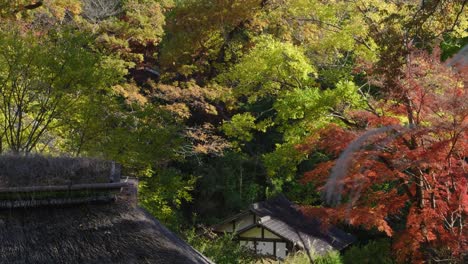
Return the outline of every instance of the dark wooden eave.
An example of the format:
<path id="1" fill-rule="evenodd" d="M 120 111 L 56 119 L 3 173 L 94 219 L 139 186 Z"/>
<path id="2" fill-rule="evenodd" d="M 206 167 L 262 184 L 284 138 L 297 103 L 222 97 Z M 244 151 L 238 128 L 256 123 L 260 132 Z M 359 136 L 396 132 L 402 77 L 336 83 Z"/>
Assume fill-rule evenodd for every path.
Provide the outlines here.
<path id="1" fill-rule="evenodd" d="M 228 218 L 227 218 L 221 222 L 210 227 L 210 229 L 214 230 L 219 227 L 223 225 L 231 222 L 239 218 L 240 217 L 248 214 L 252 212 L 250 210 L 246 210 L 239 213 Z"/>

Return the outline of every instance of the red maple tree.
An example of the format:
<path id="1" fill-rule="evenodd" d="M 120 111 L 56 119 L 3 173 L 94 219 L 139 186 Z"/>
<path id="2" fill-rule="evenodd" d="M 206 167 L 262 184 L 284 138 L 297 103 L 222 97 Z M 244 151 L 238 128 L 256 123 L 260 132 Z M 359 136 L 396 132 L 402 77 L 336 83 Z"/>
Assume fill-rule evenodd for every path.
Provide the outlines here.
<path id="1" fill-rule="evenodd" d="M 332 207 L 324 208 L 303 207 L 305 214 L 326 214 L 329 219 L 340 220 L 367 228 L 376 228 L 393 238 L 393 248 L 398 261 L 419 263 L 429 259 L 459 258 L 468 251 L 467 231 L 465 226 L 468 209 L 467 181 L 468 159 L 467 149 L 468 143 L 468 96 L 463 80 L 466 73 L 458 73 L 439 62 L 437 54 L 433 56 L 422 53 L 409 55 L 407 64 L 403 70 L 406 74 L 394 82 L 398 85 L 382 92 L 378 100 L 368 100 L 368 109 L 346 113 L 352 126 L 331 125 L 297 148 L 306 151 L 320 151 L 328 154 L 331 160 L 321 163 L 313 170 L 306 173 L 302 179 L 304 183 L 312 181 L 322 183 L 321 188 Z M 394 223 L 400 223 L 400 227 Z"/>

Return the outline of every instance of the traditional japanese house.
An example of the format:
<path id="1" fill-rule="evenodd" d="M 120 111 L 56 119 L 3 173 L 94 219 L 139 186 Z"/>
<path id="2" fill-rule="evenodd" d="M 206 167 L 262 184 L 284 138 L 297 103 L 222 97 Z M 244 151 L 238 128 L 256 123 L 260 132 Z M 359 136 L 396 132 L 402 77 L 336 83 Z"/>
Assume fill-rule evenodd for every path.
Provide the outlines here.
<path id="1" fill-rule="evenodd" d="M 34 157 L 0 157 L 0 263 L 48 263 L 97 263 L 101 264 L 112 263 L 168 263 L 190 263 L 203 264 L 212 262 L 164 227 L 161 223 L 137 205 L 137 187 L 136 180 L 120 180 L 118 169 L 113 163 L 97 162 L 90 160 L 61 158 L 57 159 Z M 64 168 L 68 168 L 68 174 L 58 175 L 64 172 Z"/>
<path id="2" fill-rule="evenodd" d="M 331 227 L 327 230 L 322 230 L 319 219 L 306 217 L 284 196 L 281 195 L 266 201 L 252 204 L 249 209 L 234 216 L 213 227 L 213 231 L 217 233 L 230 233 L 234 232 L 240 244 L 249 248 L 262 255 L 283 259 L 290 253 L 299 250 L 307 250 L 316 254 L 323 254 L 333 250 L 341 251 L 356 240 L 353 236 L 335 227 Z"/>

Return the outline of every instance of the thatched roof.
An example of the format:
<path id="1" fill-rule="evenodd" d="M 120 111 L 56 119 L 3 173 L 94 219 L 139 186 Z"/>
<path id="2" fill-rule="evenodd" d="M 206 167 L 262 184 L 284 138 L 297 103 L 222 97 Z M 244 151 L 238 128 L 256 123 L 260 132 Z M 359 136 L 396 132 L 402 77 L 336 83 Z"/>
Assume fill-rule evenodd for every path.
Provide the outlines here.
<path id="1" fill-rule="evenodd" d="M 98 201 L 114 201 L 115 193 L 119 191 L 124 184 L 120 183 L 120 166 L 114 162 L 87 158 L 55 157 L 48 157 L 36 155 L 23 156 L 21 155 L 0 155 L 0 208 L 28 207 L 48 205 L 67 205 Z"/>
<path id="2" fill-rule="evenodd" d="M 61 198 L 55 201 L 73 201 L 69 203 L 32 203 L 14 207 L 0 207 L 0 263 L 32 263 L 36 264 L 45 263 L 140 263 L 211 263 L 209 260 L 171 232 L 145 211 L 137 206 L 136 191 L 136 182 L 130 181 L 121 191 L 113 192 L 113 199 L 100 199 L 83 200 L 84 196 L 77 199 Z M 33 193 L 37 196 L 37 190 L 31 193 L 30 188 L 20 189 L 28 197 Z M 39 192 L 43 200 L 48 199 L 43 195 L 51 195 L 57 192 Z M 80 185 L 71 185 L 68 192 L 73 192 L 76 186 L 82 192 Z M 13 194 L 19 189 L 11 189 Z"/>
<path id="3" fill-rule="evenodd" d="M 120 166 L 114 162 L 88 158 L 56 157 L 51 157 L 36 155 L 0 155 L 0 188 L 36 186 L 65 185 L 89 183 L 108 183 L 120 178 Z"/>

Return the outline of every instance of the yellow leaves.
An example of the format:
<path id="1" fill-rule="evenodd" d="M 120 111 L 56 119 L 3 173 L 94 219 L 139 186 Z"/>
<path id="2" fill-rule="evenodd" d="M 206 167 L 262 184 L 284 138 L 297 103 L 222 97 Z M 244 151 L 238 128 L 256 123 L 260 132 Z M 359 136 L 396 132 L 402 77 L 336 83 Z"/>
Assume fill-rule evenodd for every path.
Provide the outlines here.
<path id="1" fill-rule="evenodd" d="M 189 155 L 198 154 L 209 154 L 219 156 L 223 155 L 224 150 L 231 147 L 231 144 L 222 137 L 215 134 L 216 130 L 213 125 L 205 122 L 202 126 L 196 127 L 192 127 L 187 129 L 186 134 L 187 139 L 192 142 L 192 146 Z"/>
<path id="2" fill-rule="evenodd" d="M 140 93 L 139 88 L 139 87 L 134 84 L 130 83 L 124 83 L 126 84 L 118 85 L 114 86 L 113 88 L 115 92 L 125 98 L 126 103 L 130 105 L 136 103 L 134 104 L 142 105 L 146 104 L 148 101 L 148 99 Z"/>
<path id="3" fill-rule="evenodd" d="M 125 1 L 124 8 L 126 15 L 126 21 L 128 24 L 128 37 L 135 41 L 139 41 L 142 45 L 146 45 L 147 41 L 153 42 L 158 42 L 163 33 L 163 27 L 165 23 L 165 19 L 161 5 L 158 1 L 146 1 L 142 2 L 137 0 L 129 0 Z"/>
<path id="4" fill-rule="evenodd" d="M 222 90 L 219 86 L 211 86 L 201 87 L 192 82 L 182 82 L 175 85 L 153 84 L 154 91 L 152 97 L 163 101 L 162 106 L 180 118 L 187 119 L 191 116 L 191 111 L 202 112 L 209 115 L 217 115 L 218 113 L 216 108 L 211 102 L 219 100 Z"/>
<path id="5" fill-rule="evenodd" d="M 66 13 L 73 16 L 81 14 L 82 8 L 82 4 L 80 0 L 45 0 L 41 1 L 25 0 L 0 0 L 0 17 L 4 16 L 9 17 L 13 17 L 19 20 L 28 21 L 32 20 L 30 14 L 33 12 L 46 12 L 48 15 L 52 15 L 56 19 L 60 21 L 64 19 Z"/>
<path id="6" fill-rule="evenodd" d="M 82 9 L 81 1 L 77 0 L 49 0 L 44 2 L 47 9 L 51 12 L 53 16 L 61 20 L 65 17 L 66 12 L 68 12 L 72 15 L 77 15 L 81 13 Z"/>
<path id="7" fill-rule="evenodd" d="M 197 65 L 197 68 L 202 68 L 206 66 L 206 61 L 216 57 L 230 31 L 237 27 L 240 27 L 241 23 L 250 19 L 258 12 L 261 0 L 252 0 L 232 1 L 224 0 L 220 1 L 202 0 L 189 0 L 187 1 L 180 1 L 172 11 L 171 19 L 168 20 L 167 31 L 171 33 L 167 35 L 162 46 L 160 62 L 165 67 L 175 67 L 179 68 L 182 65 Z"/>
<path id="8" fill-rule="evenodd" d="M 172 103 L 174 104 L 170 104 L 162 106 L 162 107 L 170 112 L 175 114 L 181 119 L 186 119 L 190 118 L 191 114 L 189 107 L 186 104 L 182 103 Z"/>
<path id="9" fill-rule="evenodd" d="M 194 65 L 181 65 L 183 66 L 179 67 L 178 72 L 184 76 L 187 77 L 194 73 L 198 68 Z"/>

